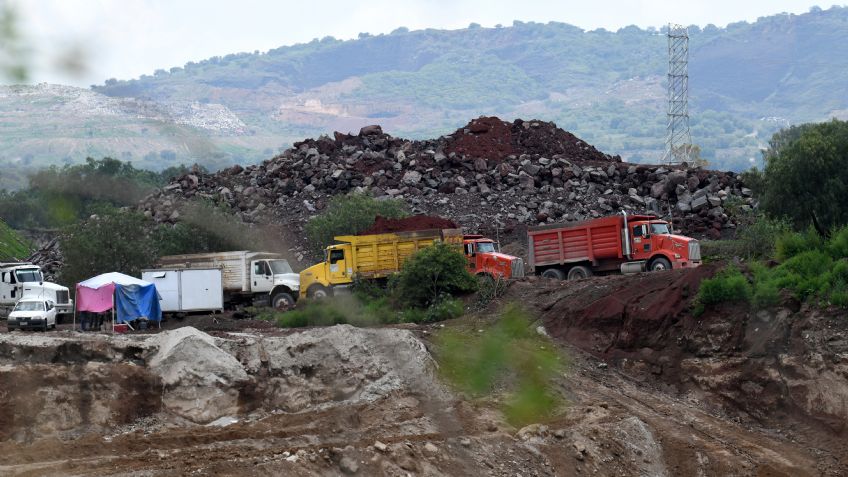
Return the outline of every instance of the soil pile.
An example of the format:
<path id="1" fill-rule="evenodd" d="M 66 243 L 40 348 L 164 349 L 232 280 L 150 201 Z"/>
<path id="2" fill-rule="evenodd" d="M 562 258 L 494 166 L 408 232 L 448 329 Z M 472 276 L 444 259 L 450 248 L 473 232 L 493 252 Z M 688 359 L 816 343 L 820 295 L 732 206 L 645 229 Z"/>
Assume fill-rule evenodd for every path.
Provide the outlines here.
<path id="1" fill-rule="evenodd" d="M 170 411 L 193 422 L 206 423 L 224 416 L 237 413 L 239 408 L 239 398 L 238 387 L 249 379 L 241 364 L 235 358 L 218 347 L 212 337 L 192 327 L 184 327 L 174 330 L 169 330 L 152 336 L 147 345 L 155 348 L 156 352 L 149 359 L 148 364 L 151 371 L 160 378 L 163 385 L 162 394 L 162 404 Z M 186 366 L 186 362 L 191 362 L 192 366 Z"/>
<path id="2" fill-rule="evenodd" d="M 555 123 L 535 120 L 525 121 L 518 119 L 511 123 L 503 121 L 496 117 L 483 117 L 472 120 L 469 124 L 453 133 L 447 143 L 445 150 L 447 154 L 456 154 L 469 158 L 483 158 L 495 161 L 502 161 L 511 155 L 560 155 L 571 160 L 608 162 L 610 161 L 621 162 L 620 156 L 610 156 L 599 151 L 589 144 L 566 131 L 557 127 Z"/>
<path id="3" fill-rule="evenodd" d="M 377 216 L 373 225 L 366 230 L 359 233 L 358 235 L 365 235 L 415 231 L 439 229 L 453 229 L 458 228 L 457 224 L 450 220 L 432 216 L 417 215 L 399 219 L 389 219 L 381 216 Z"/>

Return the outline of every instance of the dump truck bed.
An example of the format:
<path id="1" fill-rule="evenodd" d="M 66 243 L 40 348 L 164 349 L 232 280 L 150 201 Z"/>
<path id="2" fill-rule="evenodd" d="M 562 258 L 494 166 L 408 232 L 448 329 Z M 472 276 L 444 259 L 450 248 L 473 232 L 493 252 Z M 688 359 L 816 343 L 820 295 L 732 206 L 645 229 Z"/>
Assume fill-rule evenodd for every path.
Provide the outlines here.
<path id="1" fill-rule="evenodd" d="M 557 224 L 533 228 L 528 231 L 529 242 L 528 246 L 530 263 L 532 267 L 585 261 L 594 262 L 605 259 L 622 258 L 622 234 L 623 220 L 621 216 L 612 216 L 597 219 L 577 222 L 570 224 Z"/>
<path id="2" fill-rule="evenodd" d="M 350 243 L 352 252 L 352 263 L 353 273 L 363 277 L 383 277 L 399 271 L 405 261 L 419 250 L 432 245 L 438 240 L 461 248 L 463 237 L 461 229 L 435 229 L 421 231 L 355 236 L 342 236 L 336 237 L 337 241 Z"/>

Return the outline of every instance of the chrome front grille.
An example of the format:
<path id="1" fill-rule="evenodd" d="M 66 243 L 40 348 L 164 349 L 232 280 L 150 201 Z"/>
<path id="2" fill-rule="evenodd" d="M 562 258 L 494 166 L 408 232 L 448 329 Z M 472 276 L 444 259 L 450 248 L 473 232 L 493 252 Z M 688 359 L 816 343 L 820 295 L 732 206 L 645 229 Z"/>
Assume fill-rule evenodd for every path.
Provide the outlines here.
<path id="1" fill-rule="evenodd" d="M 689 244 L 689 261 L 701 261 L 701 256 L 700 245 L 698 241 L 690 241 Z"/>
<path id="2" fill-rule="evenodd" d="M 523 259 L 519 258 L 512 259 L 511 268 L 511 278 L 523 278 L 525 275 L 525 269 Z"/>

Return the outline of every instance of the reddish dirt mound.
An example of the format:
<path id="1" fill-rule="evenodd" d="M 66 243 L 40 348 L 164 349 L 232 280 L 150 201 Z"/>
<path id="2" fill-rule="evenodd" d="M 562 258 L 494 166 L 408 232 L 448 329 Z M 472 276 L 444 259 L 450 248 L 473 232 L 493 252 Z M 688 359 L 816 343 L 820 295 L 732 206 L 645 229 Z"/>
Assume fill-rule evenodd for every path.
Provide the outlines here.
<path id="1" fill-rule="evenodd" d="M 463 128 L 458 129 L 453 135 L 453 140 L 446 149 L 446 153 L 462 154 L 473 157 L 479 157 L 497 160 L 501 160 L 510 155 L 516 153 L 512 145 L 512 124 L 503 121 L 496 117 L 482 117 L 473 120 Z"/>
<path id="2" fill-rule="evenodd" d="M 621 162 L 621 158 L 617 156 L 608 156 L 573 134 L 558 127 L 552 122 L 546 122 L 534 120 L 528 121 L 517 119 L 512 125 L 512 133 L 513 147 L 521 153 L 526 154 L 552 155 L 559 154 L 569 160 L 592 161 L 614 161 Z"/>
<path id="3" fill-rule="evenodd" d="M 366 235 L 423 230 L 440 229 L 448 229 L 459 228 L 457 224 L 451 220 L 438 217 L 421 215 L 417 215 L 401 219 L 389 219 L 378 215 L 373 225 L 368 229 L 359 233 L 358 235 Z"/>
<path id="4" fill-rule="evenodd" d="M 535 120 L 525 121 L 518 119 L 511 123 L 503 121 L 496 117 L 480 117 L 472 121 L 452 134 L 445 152 L 461 154 L 472 157 L 479 157 L 502 162 L 508 155 L 535 154 L 548 156 L 561 155 L 569 160 L 586 161 L 621 161 L 620 157 L 607 155 L 569 132 L 557 127 L 555 123 Z"/>

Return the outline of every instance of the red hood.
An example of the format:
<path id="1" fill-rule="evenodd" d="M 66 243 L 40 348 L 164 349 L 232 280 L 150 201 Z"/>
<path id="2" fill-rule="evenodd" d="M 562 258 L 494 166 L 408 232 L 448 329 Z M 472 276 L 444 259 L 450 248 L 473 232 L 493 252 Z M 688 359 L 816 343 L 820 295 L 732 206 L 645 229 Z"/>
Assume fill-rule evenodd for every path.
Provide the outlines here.
<path id="1" fill-rule="evenodd" d="M 484 255 L 498 259 L 502 260 L 511 261 L 517 257 L 506 254 L 505 254 L 498 252 L 488 252 L 482 254 Z"/>

